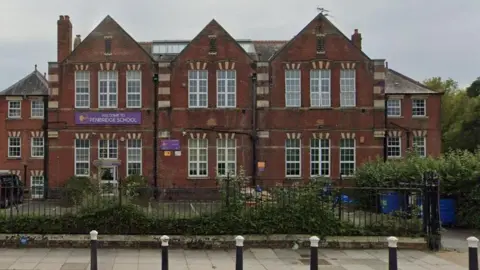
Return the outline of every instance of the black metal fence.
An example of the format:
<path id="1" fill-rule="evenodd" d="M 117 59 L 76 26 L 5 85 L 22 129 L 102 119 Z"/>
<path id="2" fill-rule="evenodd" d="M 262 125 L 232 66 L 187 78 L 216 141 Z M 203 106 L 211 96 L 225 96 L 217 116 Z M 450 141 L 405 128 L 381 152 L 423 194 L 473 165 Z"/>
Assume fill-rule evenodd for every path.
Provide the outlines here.
<path id="1" fill-rule="evenodd" d="M 280 184 L 264 187 L 249 187 L 233 182 L 226 182 L 214 187 L 180 188 L 158 188 L 133 186 L 129 187 L 114 187 L 109 189 L 59 188 L 49 190 L 50 200 L 37 200 L 33 199 L 21 201 L 17 190 L 9 190 L 3 189 L 0 193 L 0 205 L 4 207 L 0 211 L 0 218 L 13 218 L 19 216 L 59 216 L 67 214 L 75 214 L 86 209 L 99 209 L 106 205 L 128 205 L 133 206 L 147 215 L 152 217 L 182 219 L 214 214 L 234 206 L 238 209 L 249 210 L 267 206 L 274 206 L 280 208 L 302 203 L 304 207 L 314 209 L 321 208 L 339 220 L 358 228 L 382 228 L 386 226 L 394 227 L 412 234 L 421 234 L 426 231 L 423 213 L 424 199 L 424 189 L 417 187 L 387 187 L 383 188 L 365 187 L 339 187 L 326 183 L 316 182 L 303 185 L 299 184 Z"/>

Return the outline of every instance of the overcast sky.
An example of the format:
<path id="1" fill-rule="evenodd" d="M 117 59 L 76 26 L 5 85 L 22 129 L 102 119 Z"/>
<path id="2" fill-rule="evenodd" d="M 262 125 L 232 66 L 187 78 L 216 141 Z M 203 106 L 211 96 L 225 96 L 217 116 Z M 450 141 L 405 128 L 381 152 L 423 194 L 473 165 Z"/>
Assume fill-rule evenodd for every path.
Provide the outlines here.
<path id="1" fill-rule="evenodd" d="M 480 42 L 478 9 L 480 11 L 480 0 L 361 0 L 299 0 L 295 1 L 277 0 L 83 0 L 74 1 L 55 0 L 0 0 L 0 91 L 32 72 L 36 63 L 40 71 L 47 72 L 47 61 L 56 61 L 56 22 L 60 14 L 69 15 L 73 24 L 73 34 L 81 34 L 84 38 L 106 15 L 110 15 L 138 41 L 148 41 L 162 39 L 191 39 L 214 17 L 233 37 L 239 38 L 287 40 L 293 37 L 317 14 L 316 7 L 320 6 L 330 11 L 332 22 L 349 37 L 357 27 L 362 34 L 364 50 L 371 58 L 387 58 L 388 66 L 420 81 L 431 76 L 451 77 L 465 87 L 480 75 L 478 64 L 480 60 L 479 46 Z"/>

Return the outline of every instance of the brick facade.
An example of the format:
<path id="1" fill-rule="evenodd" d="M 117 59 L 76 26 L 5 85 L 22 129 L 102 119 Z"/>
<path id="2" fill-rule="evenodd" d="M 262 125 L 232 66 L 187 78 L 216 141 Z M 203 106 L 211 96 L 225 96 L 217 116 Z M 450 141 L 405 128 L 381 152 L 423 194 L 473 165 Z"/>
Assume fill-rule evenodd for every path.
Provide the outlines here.
<path id="1" fill-rule="evenodd" d="M 290 41 L 237 41 L 213 19 L 192 41 L 164 41 L 161 49 L 156 42 L 137 42 L 108 15 L 82 42 L 78 36 L 72 51 L 72 25 L 68 16 L 61 16 L 58 22 L 58 61 L 49 63 L 48 142 L 49 147 L 48 186 L 58 186 L 75 173 L 75 140 L 86 140 L 90 142 L 89 175 L 97 178 L 106 161 L 99 156 L 99 140 L 115 140 L 118 144 L 117 156 L 108 162 L 118 167 L 118 179 L 127 177 L 126 152 L 127 141 L 140 138 L 142 145 L 142 174 L 160 186 L 214 186 L 217 170 L 224 170 L 217 162 L 218 156 L 229 155 L 238 173 L 240 166 L 257 184 L 314 178 L 316 171 L 311 169 L 312 147 L 319 138 L 328 141 L 328 165 L 318 165 L 332 178 L 337 179 L 340 175 L 341 143 L 354 142 L 353 162 L 357 165 L 384 154 L 384 133 L 399 136 L 398 129 L 409 134 L 401 139 L 426 136 L 426 153 L 435 156 L 440 154 L 440 96 L 409 78 L 388 69 L 384 60 L 371 59 L 361 51 L 362 38 L 356 29 L 350 40 L 323 16 L 319 15 L 313 20 Z M 141 113 L 141 123 L 133 125 L 80 125 L 75 122 L 75 114 L 80 112 L 127 113 Z M 329 106 L 319 107 L 313 106 L 311 94 L 312 74 L 320 74 L 322 70 L 329 70 Z M 113 89 L 98 82 L 101 71 L 114 71 L 117 77 L 115 108 L 101 108 L 99 99 L 108 96 L 99 93 L 101 87 Z M 141 71 L 141 107 L 127 108 L 127 73 L 132 70 Z M 286 101 L 286 75 L 290 70 L 299 75 L 299 106 L 289 107 Z M 298 173 L 286 177 L 286 141 L 293 143 L 299 142 L 300 158 Z M 89 105 L 79 109 L 75 92 L 78 87 L 77 76 L 88 76 Z M 355 76 L 353 106 L 345 107 L 341 101 L 346 82 L 342 74 Z M 401 98 L 402 116 L 385 119 L 385 105 L 390 98 Z M 411 116 L 411 98 L 425 98 L 427 115 L 421 118 Z M 161 151 L 161 143 L 167 139 L 179 140 L 181 151 Z M 234 89 L 234 100 L 227 101 L 229 89 Z M 233 148 L 221 148 L 229 142 L 234 142 Z M 202 147 L 193 148 L 203 142 L 207 144 L 205 152 Z M 153 81 L 154 74 L 158 74 L 158 82 Z M 234 76 L 220 80 L 219 76 Z M 157 172 L 153 164 L 157 158 Z M 195 160 L 189 167 L 189 160 Z"/>

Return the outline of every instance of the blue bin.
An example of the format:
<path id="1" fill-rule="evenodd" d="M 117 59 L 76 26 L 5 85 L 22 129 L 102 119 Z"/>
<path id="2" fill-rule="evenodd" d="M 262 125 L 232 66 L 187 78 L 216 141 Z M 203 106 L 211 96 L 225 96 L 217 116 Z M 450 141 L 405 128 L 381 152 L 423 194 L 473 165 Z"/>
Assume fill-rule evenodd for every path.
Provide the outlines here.
<path id="1" fill-rule="evenodd" d="M 440 199 L 439 205 L 440 215 L 440 219 L 443 227 L 444 226 L 450 226 L 455 225 L 456 221 L 456 201 L 453 199 Z"/>
<path id="2" fill-rule="evenodd" d="M 385 214 L 388 214 L 400 210 L 399 196 L 397 192 L 391 192 L 380 195 L 380 198 L 381 212 Z"/>

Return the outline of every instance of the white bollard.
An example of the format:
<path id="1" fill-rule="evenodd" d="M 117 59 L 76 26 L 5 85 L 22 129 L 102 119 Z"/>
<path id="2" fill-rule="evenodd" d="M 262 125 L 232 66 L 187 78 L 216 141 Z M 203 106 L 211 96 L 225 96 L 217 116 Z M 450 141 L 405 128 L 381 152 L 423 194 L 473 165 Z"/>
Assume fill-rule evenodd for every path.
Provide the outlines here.
<path id="1" fill-rule="evenodd" d="M 237 236 L 236 238 L 235 236 L 236 248 L 236 261 L 235 270 L 243 270 L 243 252 L 244 240 L 245 240 L 243 236 Z"/>
<path id="2" fill-rule="evenodd" d="M 397 248 L 398 238 L 392 236 L 387 238 L 389 251 L 389 270 L 398 270 L 397 252 Z"/>
<path id="3" fill-rule="evenodd" d="M 468 245 L 469 251 L 469 270 L 477 270 L 479 269 L 478 262 L 478 249 L 479 239 L 473 236 L 467 238 Z"/>
<path id="4" fill-rule="evenodd" d="M 310 270 L 318 270 L 318 253 L 319 241 L 320 241 L 319 237 L 315 236 L 313 236 L 309 238 L 310 242 Z"/>

